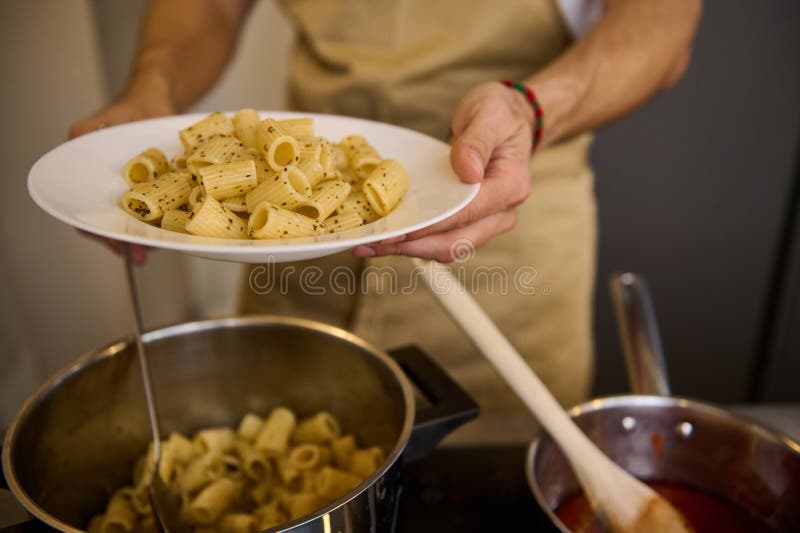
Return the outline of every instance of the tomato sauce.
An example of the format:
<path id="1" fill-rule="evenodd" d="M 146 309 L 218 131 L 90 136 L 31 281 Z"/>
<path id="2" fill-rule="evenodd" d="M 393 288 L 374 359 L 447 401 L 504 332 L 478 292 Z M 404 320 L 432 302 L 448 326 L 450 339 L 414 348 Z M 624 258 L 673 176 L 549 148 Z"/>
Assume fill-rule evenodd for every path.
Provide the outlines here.
<path id="1" fill-rule="evenodd" d="M 697 533 L 778 533 L 742 508 L 722 498 L 697 490 L 674 484 L 648 482 L 647 484 L 668 501 L 682 514 Z M 606 533 L 606 530 L 595 516 L 584 495 L 580 493 L 569 498 L 558 507 L 555 514 L 573 533 Z"/>

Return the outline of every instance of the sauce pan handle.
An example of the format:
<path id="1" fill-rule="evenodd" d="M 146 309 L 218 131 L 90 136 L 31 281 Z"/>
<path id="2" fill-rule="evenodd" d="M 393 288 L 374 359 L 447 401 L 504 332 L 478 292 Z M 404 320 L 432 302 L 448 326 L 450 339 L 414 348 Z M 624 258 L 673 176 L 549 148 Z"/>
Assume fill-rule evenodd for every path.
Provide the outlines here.
<path id="1" fill-rule="evenodd" d="M 670 389 L 663 348 L 651 297 L 646 281 L 635 273 L 612 273 L 609 283 L 621 343 L 625 357 L 629 383 L 634 394 L 670 396 Z"/>
<path id="2" fill-rule="evenodd" d="M 442 369 L 416 346 L 406 346 L 388 351 L 429 404 L 430 405 L 418 406 L 415 415 L 415 420 L 411 436 L 403 454 L 406 461 L 411 461 L 424 457 L 448 434 L 468 421 L 478 416 L 479 408 L 473 399 Z"/>

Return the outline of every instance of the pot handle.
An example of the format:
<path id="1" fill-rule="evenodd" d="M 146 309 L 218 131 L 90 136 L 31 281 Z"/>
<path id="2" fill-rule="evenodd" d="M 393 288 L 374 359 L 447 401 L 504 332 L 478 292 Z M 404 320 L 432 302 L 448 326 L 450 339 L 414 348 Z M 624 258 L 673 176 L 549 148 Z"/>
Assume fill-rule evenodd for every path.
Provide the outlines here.
<path id="1" fill-rule="evenodd" d="M 667 396 L 671 395 L 663 348 L 652 301 L 646 281 L 635 273 L 612 273 L 609 283 L 621 343 L 625 357 L 629 383 L 634 394 Z"/>
<path id="2" fill-rule="evenodd" d="M 442 438 L 466 422 L 477 417 L 479 413 L 479 407 L 471 397 L 442 369 L 428 356 L 414 345 L 391 349 L 389 353 L 401 367 L 407 376 L 431 405 L 417 408 L 412 433 L 403 454 L 406 461 L 412 461 L 423 457 L 432 451 Z"/>

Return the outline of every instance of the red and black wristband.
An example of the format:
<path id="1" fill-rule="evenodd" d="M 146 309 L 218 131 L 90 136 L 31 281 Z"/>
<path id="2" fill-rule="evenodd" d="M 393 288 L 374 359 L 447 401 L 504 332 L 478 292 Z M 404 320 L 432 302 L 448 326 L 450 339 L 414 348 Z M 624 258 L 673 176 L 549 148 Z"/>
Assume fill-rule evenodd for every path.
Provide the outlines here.
<path id="1" fill-rule="evenodd" d="M 535 120 L 533 130 L 532 150 L 535 151 L 541 141 L 543 130 L 543 111 L 533 90 L 527 85 L 519 81 L 501 80 L 501 83 L 507 87 L 519 91 L 525 97 L 534 110 L 534 114 Z"/>

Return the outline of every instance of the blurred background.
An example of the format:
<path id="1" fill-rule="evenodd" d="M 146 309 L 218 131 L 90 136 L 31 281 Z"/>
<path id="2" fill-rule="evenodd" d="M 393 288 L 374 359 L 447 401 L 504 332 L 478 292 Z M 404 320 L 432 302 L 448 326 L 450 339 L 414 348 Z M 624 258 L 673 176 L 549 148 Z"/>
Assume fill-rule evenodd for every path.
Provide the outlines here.
<path id="1" fill-rule="evenodd" d="M 600 219 L 600 239 L 595 318 L 598 360 L 595 393 L 604 394 L 628 390 L 605 282 L 613 270 L 636 270 L 649 279 L 662 329 L 675 394 L 728 403 L 800 400 L 800 145 L 800 4 L 796 0 L 707 0 L 690 70 L 678 87 L 635 114 L 599 132 L 593 149 Z M 38 157 L 65 140 L 68 125 L 106 103 L 122 88 L 133 53 L 144 0 L 29 0 L 0 2 L 0 85 L 2 89 L 0 251 L 2 367 L 0 374 L 0 427 L 6 426 L 26 396 L 47 377 L 79 355 L 131 332 L 121 259 L 39 211 L 28 198 L 25 182 L 28 170 Z M 272 1 L 260 0 L 249 18 L 237 55 L 221 83 L 192 110 L 199 112 L 240 108 L 283 109 L 286 59 L 292 38 L 288 23 Z M 141 273 L 142 298 L 148 326 L 234 313 L 242 267 L 156 252 Z"/>

